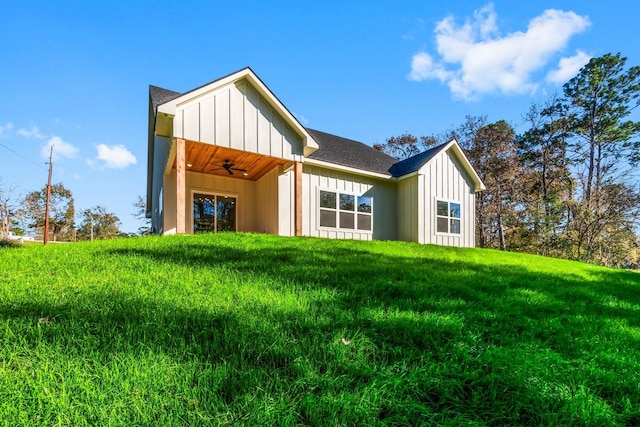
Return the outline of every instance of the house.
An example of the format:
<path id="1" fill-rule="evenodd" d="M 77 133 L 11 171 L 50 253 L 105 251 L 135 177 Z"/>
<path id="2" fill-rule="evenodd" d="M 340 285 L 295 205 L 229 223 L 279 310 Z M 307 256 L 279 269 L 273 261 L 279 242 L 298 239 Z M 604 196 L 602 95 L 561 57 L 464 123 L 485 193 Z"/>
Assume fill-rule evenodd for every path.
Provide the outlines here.
<path id="1" fill-rule="evenodd" d="M 249 67 L 184 93 L 178 93 L 150 85 L 149 97 L 147 217 L 151 218 L 153 232 L 166 234 L 226 231 L 246 231 L 281 235 L 370 240 L 375 239 L 398 240 L 456 246 L 473 247 L 475 236 L 475 193 L 485 188 L 455 140 L 400 161 L 359 142 L 304 127 Z"/>

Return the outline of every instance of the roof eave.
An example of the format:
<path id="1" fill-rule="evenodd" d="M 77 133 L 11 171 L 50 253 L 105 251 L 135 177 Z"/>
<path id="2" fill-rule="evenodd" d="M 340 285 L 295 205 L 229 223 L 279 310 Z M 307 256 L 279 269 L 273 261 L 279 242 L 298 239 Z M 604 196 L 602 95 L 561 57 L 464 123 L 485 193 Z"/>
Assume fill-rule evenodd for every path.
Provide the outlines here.
<path id="1" fill-rule="evenodd" d="M 359 169 L 338 164 L 319 160 L 315 159 L 305 158 L 304 164 L 308 165 L 321 167 L 355 174 L 378 178 L 386 180 L 392 180 L 395 178 L 388 174 L 384 174 L 376 172 Z"/>

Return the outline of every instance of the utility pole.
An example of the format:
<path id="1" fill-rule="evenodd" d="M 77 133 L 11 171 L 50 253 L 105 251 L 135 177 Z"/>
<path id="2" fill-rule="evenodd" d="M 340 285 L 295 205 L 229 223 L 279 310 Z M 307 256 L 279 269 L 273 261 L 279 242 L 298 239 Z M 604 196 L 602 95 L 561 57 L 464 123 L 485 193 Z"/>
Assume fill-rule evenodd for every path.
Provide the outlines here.
<path id="1" fill-rule="evenodd" d="M 52 178 L 52 161 L 53 143 L 50 150 L 49 167 L 47 188 L 46 204 L 45 213 L 45 223 L 44 236 L 43 240 L 45 246 L 48 241 L 49 227 L 50 205 L 51 182 Z"/>

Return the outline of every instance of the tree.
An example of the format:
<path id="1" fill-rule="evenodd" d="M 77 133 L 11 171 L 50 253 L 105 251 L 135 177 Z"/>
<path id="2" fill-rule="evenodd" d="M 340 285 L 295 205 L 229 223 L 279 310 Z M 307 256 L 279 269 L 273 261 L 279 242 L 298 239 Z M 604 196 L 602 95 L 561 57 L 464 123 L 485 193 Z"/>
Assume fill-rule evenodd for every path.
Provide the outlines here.
<path id="1" fill-rule="evenodd" d="M 477 194 L 476 199 L 476 229 L 479 247 L 495 247 L 503 250 L 507 250 L 506 232 L 507 224 L 514 224 L 516 213 L 515 207 L 518 202 L 519 161 L 515 144 L 515 131 L 506 121 L 503 120 L 484 126 L 477 130 L 475 137 L 471 139 L 471 145 L 467 151 L 470 157 L 477 168 L 477 172 L 487 189 Z"/>
<path id="2" fill-rule="evenodd" d="M 51 237 L 55 240 L 61 240 L 72 241 L 74 237 L 74 218 L 75 214 L 74 201 L 71 191 L 64 187 L 62 183 L 51 185 L 50 220 L 49 224 Z M 44 234 L 45 213 L 47 192 L 47 187 L 45 186 L 39 191 L 34 191 L 27 194 L 24 200 L 26 215 L 29 221 L 28 226 L 33 229 L 41 236 Z"/>
<path id="3" fill-rule="evenodd" d="M 446 141 L 454 138 L 469 157 L 473 155 L 472 151 L 475 144 L 475 140 L 479 131 L 488 124 L 486 115 L 477 116 L 467 115 L 463 123 L 456 128 L 446 132 L 440 139 Z M 471 157 L 468 159 L 476 170 L 482 167 L 482 164 Z"/>
<path id="4" fill-rule="evenodd" d="M 564 104 L 554 95 L 543 105 L 533 105 L 524 117 L 530 128 L 515 139 L 522 167 L 521 178 L 523 202 L 523 216 L 531 239 L 522 236 L 528 251 L 545 255 L 557 255 L 556 249 L 559 244 L 559 235 L 562 225 L 566 225 L 568 204 L 572 197 L 573 180 L 571 178 L 567 158 L 568 121 L 566 117 Z"/>
<path id="5" fill-rule="evenodd" d="M 13 186 L 3 187 L 2 180 L 0 177 L 0 239 L 6 239 L 15 219 L 17 207 L 15 202 L 17 186 Z"/>
<path id="6" fill-rule="evenodd" d="M 98 240 L 115 238 L 121 236 L 120 225 L 120 219 L 113 213 L 108 212 L 104 206 L 98 205 L 89 209 L 85 209 L 82 213 L 82 221 L 77 231 L 77 236 L 78 240 Z"/>
<path id="7" fill-rule="evenodd" d="M 146 203 L 142 196 L 138 195 L 137 200 L 133 205 L 135 209 L 133 216 L 144 223 L 138 229 L 138 235 L 142 236 L 151 234 L 150 219 L 146 217 Z"/>
<path id="8" fill-rule="evenodd" d="M 390 136 L 384 144 L 374 144 L 372 147 L 386 154 L 399 160 L 402 160 L 413 156 L 429 148 L 437 143 L 438 139 L 433 136 L 423 136 L 417 137 L 408 133 L 406 133 L 398 137 Z"/>
<path id="9" fill-rule="evenodd" d="M 628 204 L 635 199 L 635 192 L 625 185 L 625 166 L 635 166 L 640 159 L 640 142 L 636 140 L 640 131 L 640 123 L 627 119 L 640 98 L 640 67 L 625 68 L 626 58 L 616 55 L 607 54 L 601 57 L 591 59 L 574 78 L 564 85 L 564 105 L 566 109 L 571 135 L 571 147 L 574 155 L 572 159 L 577 170 L 581 193 L 572 205 L 569 232 L 575 250 L 574 257 L 587 261 L 602 262 L 602 242 L 629 228 L 628 220 L 633 217 L 634 206 Z M 615 215 L 612 211 L 612 207 L 618 210 Z"/>
<path id="10" fill-rule="evenodd" d="M 635 66 L 625 70 L 626 59 L 618 54 L 614 55 L 608 54 L 598 58 L 593 58 L 580 70 L 579 74 L 569 81 L 563 87 L 565 97 L 564 106 L 568 111 L 570 123 L 570 130 L 574 136 L 572 145 L 576 154 L 575 160 L 577 164 L 586 166 L 586 170 L 582 177 L 583 197 L 588 206 L 598 206 L 599 189 L 617 172 L 617 163 L 625 159 L 635 164 L 640 158 L 640 142 L 632 141 L 640 131 L 640 123 L 626 119 L 637 105 L 640 94 L 640 67 Z"/>

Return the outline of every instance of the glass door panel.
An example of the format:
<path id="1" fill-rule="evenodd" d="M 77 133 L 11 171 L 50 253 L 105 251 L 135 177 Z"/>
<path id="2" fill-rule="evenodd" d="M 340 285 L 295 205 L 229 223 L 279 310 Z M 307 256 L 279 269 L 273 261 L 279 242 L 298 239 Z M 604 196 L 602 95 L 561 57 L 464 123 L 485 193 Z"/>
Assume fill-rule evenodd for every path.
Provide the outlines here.
<path id="1" fill-rule="evenodd" d="M 236 197 L 213 195 L 195 193 L 193 200 L 193 232 L 196 233 L 226 231 L 236 231 Z"/>
<path id="2" fill-rule="evenodd" d="M 227 231 L 236 231 L 236 197 L 220 196 L 216 196 L 216 211 L 217 227 L 216 231 L 220 232 Z"/>
<path id="3" fill-rule="evenodd" d="M 193 229 L 194 233 L 209 232 L 215 232 L 215 196 L 202 194 L 194 194 L 193 211 Z"/>

